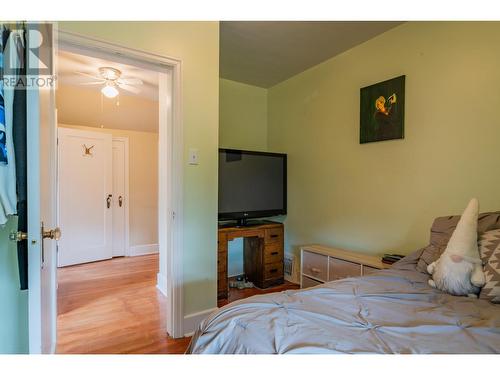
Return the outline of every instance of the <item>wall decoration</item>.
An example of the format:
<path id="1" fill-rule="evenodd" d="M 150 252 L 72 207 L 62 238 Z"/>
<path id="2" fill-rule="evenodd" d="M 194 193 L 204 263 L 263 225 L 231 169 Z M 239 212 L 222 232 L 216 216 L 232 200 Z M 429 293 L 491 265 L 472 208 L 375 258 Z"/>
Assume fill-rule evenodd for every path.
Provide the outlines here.
<path id="1" fill-rule="evenodd" d="M 404 112 L 405 90 L 405 75 L 381 82 L 360 89 L 360 144 L 365 143 L 404 138 Z"/>
<path id="2" fill-rule="evenodd" d="M 94 145 L 93 145 L 89 147 L 88 147 L 84 144 L 83 143 L 84 152 L 83 156 L 93 156 L 92 149 L 96 146 Z"/>

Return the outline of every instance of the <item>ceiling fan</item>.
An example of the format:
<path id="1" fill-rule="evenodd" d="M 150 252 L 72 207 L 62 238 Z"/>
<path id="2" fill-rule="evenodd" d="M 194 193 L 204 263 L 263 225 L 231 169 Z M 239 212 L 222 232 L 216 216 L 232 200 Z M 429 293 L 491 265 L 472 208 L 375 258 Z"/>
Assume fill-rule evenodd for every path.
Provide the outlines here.
<path id="1" fill-rule="evenodd" d="M 111 67 L 101 67 L 97 70 L 99 71 L 99 76 L 94 76 L 94 75 L 82 72 L 76 72 L 77 74 L 94 79 L 94 81 L 81 83 L 81 85 L 103 85 L 101 90 L 102 94 L 109 98 L 113 98 L 120 94 L 119 93 L 118 89 L 122 89 L 137 94 L 141 91 L 137 86 L 142 85 L 143 81 L 137 78 L 122 78 L 122 72 L 118 69 Z"/>

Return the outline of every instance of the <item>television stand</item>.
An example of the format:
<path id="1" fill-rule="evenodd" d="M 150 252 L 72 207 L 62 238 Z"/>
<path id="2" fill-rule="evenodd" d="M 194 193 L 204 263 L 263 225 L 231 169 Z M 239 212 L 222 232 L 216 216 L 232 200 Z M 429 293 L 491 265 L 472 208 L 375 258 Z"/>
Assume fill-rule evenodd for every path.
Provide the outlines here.
<path id="1" fill-rule="evenodd" d="M 284 280 L 284 227 L 282 223 L 272 222 L 273 221 L 257 222 L 248 221 L 246 226 L 220 225 L 218 231 L 218 277 L 217 281 L 218 289 L 218 298 L 223 299 L 228 297 L 228 285 L 227 264 L 228 242 L 236 238 L 244 238 L 244 272 L 249 281 L 253 282 L 256 287 L 264 289 L 271 286 L 283 284 Z"/>

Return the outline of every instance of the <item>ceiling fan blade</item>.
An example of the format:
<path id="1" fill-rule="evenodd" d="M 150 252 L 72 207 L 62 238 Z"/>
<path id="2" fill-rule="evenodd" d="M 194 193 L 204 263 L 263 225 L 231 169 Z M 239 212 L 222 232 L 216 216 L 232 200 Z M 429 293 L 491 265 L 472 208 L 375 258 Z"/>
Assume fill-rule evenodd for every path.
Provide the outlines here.
<path id="1" fill-rule="evenodd" d="M 99 76 L 95 75 L 94 75 L 87 73 L 76 71 L 75 73 L 83 76 L 93 78 L 93 79 L 102 80 L 103 78 Z"/>
<path id="2" fill-rule="evenodd" d="M 133 86 L 127 84 L 123 84 L 119 83 L 118 86 L 120 88 L 126 91 L 133 92 L 131 93 L 138 94 L 141 90 Z"/>
<path id="3" fill-rule="evenodd" d="M 119 84 L 132 85 L 142 85 L 143 83 L 143 81 L 137 78 L 121 78 L 117 80 Z"/>
<path id="4" fill-rule="evenodd" d="M 86 82 L 79 83 L 79 85 L 103 85 L 105 82 L 105 80 L 101 80 L 103 81 Z"/>

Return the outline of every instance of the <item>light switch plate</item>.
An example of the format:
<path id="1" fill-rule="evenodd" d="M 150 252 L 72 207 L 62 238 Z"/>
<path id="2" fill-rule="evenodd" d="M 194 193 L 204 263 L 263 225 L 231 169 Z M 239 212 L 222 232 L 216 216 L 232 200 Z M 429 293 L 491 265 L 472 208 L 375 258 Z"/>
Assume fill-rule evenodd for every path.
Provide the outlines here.
<path id="1" fill-rule="evenodd" d="M 191 165 L 198 165 L 199 163 L 198 150 L 193 148 L 190 148 L 189 150 L 189 154 L 188 163 Z"/>

